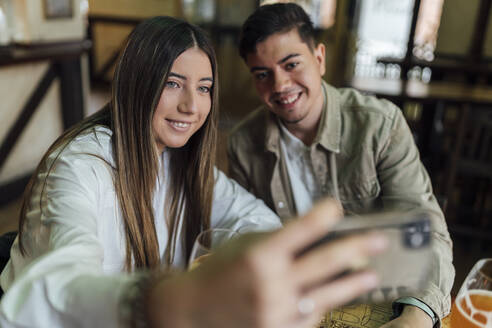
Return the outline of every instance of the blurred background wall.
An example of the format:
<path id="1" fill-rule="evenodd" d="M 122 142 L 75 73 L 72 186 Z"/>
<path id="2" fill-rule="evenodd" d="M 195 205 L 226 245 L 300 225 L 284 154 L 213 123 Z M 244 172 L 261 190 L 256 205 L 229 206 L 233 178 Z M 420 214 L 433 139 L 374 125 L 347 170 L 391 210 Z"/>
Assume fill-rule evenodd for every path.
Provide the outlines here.
<path id="1" fill-rule="evenodd" d="M 441 27 L 437 44 L 436 50 L 442 54 L 459 55 L 467 55 L 472 42 L 477 14 L 480 9 L 480 0 L 471 0 L 467 1 L 453 0 L 445 0 L 443 10 L 441 21 Z M 486 30 L 486 37 L 484 53 L 486 57 L 492 57 L 492 25 L 490 19 Z"/>
<path id="2" fill-rule="evenodd" d="M 492 105 L 489 89 L 492 84 L 492 0 L 298 0 L 308 11 L 316 25 L 318 40 L 324 43 L 327 51 L 325 80 L 337 87 L 355 87 L 366 93 L 388 98 L 403 109 L 443 207 L 450 203 L 446 214 L 454 237 L 458 240 L 463 236 L 479 243 L 470 251 L 477 254 L 492 242 L 492 226 L 490 218 L 492 211 L 491 167 L 486 166 L 481 176 L 460 175 L 460 160 L 474 141 L 471 131 L 476 130 L 468 121 L 483 121 Z M 183 18 L 199 25 L 208 32 L 215 45 L 219 64 L 221 113 L 218 164 L 219 168 L 226 170 L 225 141 L 230 128 L 259 104 L 248 70 L 239 57 L 236 49 L 239 29 L 246 17 L 260 5 L 277 1 L 244 0 L 0 0 L 0 148 L 0 232 L 14 229 L 21 192 L 45 150 L 63 130 L 101 107 L 108 101 L 113 68 L 127 36 L 137 23 L 149 16 L 168 15 Z M 405 90 L 407 85 L 420 92 L 420 97 L 409 97 Z M 457 248 L 458 252 L 469 252 L 470 248 Z M 491 144 L 476 143 L 489 150 Z M 463 112 L 471 112 L 466 121 Z"/>
<path id="3" fill-rule="evenodd" d="M 238 55 L 236 47 L 240 25 L 258 5 L 276 1 L 239 0 L 32 0 L 0 0 L 0 43 L 5 59 L 0 67 L 0 94 L 2 98 L 0 116 L 0 138 L 5 138 L 50 65 L 63 49 L 63 44 L 73 44 L 85 39 L 91 41 L 91 46 L 81 50 L 79 56 L 81 74 L 83 117 L 103 105 L 106 100 L 115 62 L 127 36 L 134 26 L 144 18 L 156 15 L 168 15 L 184 18 L 202 26 L 214 41 L 218 57 L 220 80 L 221 125 L 226 131 L 259 104 L 248 70 Z M 353 77 L 371 77 L 388 79 L 413 78 L 429 83 L 433 74 L 430 68 L 420 64 L 407 70 L 398 62 L 381 62 L 380 58 L 387 56 L 403 61 L 408 54 L 432 62 L 437 55 L 466 60 L 476 38 L 479 13 L 490 0 L 424 0 L 420 1 L 410 0 L 305 0 L 297 2 L 307 9 L 316 25 L 319 40 L 327 46 L 325 81 L 337 86 L 349 86 Z M 0 169 L 0 184 L 6 184 L 28 176 L 47 147 L 65 127 L 60 122 L 63 118 L 59 80 L 55 79 L 40 102 L 37 110 L 18 137 Z M 485 61 L 492 59 L 492 24 L 488 18 L 483 29 L 481 56 Z M 422 107 L 413 103 L 401 103 L 409 120 L 420 120 Z M 8 59 L 9 53 L 38 51 L 38 58 L 20 60 Z M 61 47 L 52 57 L 43 46 L 57 44 Z M 408 48 L 413 23 L 414 33 L 412 42 L 413 50 Z M 90 95 L 95 92 L 100 96 L 95 103 Z M 414 13 L 417 3 L 420 10 Z"/>

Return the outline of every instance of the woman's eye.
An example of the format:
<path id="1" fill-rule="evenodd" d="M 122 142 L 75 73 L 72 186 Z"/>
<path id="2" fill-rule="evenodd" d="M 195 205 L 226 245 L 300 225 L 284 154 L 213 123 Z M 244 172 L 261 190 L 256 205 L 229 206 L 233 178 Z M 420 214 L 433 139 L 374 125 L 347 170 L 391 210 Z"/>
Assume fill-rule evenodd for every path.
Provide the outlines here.
<path id="1" fill-rule="evenodd" d="M 166 87 L 173 88 L 177 88 L 179 87 L 178 83 L 177 83 L 174 81 L 167 81 L 166 83 Z"/>
<path id="2" fill-rule="evenodd" d="M 211 89 L 211 88 L 206 86 L 202 86 L 198 88 L 199 91 L 203 93 L 210 93 Z"/>

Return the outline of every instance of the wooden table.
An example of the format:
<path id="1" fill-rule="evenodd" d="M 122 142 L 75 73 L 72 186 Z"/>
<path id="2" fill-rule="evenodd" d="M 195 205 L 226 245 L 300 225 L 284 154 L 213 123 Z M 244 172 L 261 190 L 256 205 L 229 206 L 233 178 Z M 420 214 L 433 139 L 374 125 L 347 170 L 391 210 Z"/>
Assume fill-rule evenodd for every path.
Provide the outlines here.
<path id="1" fill-rule="evenodd" d="M 332 311 L 330 320 L 330 313 L 321 321 L 317 328 L 378 328 L 390 320 L 392 314 L 391 305 L 368 305 L 348 306 Z M 441 328 L 451 328 L 448 315 L 442 322 Z"/>

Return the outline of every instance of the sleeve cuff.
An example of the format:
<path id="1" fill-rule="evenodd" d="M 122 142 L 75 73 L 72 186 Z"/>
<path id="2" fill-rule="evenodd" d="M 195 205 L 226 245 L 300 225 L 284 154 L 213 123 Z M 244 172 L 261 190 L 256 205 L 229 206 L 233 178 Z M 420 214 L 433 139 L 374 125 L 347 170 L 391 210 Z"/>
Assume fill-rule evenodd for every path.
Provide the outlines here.
<path id="1" fill-rule="evenodd" d="M 404 305 L 410 305 L 418 307 L 426 313 L 431 317 L 433 323 L 433 327 L 437 328 L 440 325 L 436 325 L 439 321 L 438 317 L 430 307 L 426 304 L 418 299 L 411 297 L 404 297 L 400 298 L 393 302 L 393 319 L 399 316 L 403 310 Z"/>

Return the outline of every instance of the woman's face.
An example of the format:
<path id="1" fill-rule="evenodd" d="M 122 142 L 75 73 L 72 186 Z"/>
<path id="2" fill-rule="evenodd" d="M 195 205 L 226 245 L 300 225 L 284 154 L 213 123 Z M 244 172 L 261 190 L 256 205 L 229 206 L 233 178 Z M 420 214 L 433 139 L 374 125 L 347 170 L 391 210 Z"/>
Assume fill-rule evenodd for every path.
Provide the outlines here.
<path id="1" fill-rule="evenodd" d="M 177 57 L 173 64 L 152 120 L 152 127 L 158 149 L 162 152 L 166 147 L 177 148 L 184 146 L 192 135 L 202 126 L 208 115 L 211 108 L 213 79 L 212 68 L 207 54 L 198 48 L 194 47 L 187 50 Z"/>

